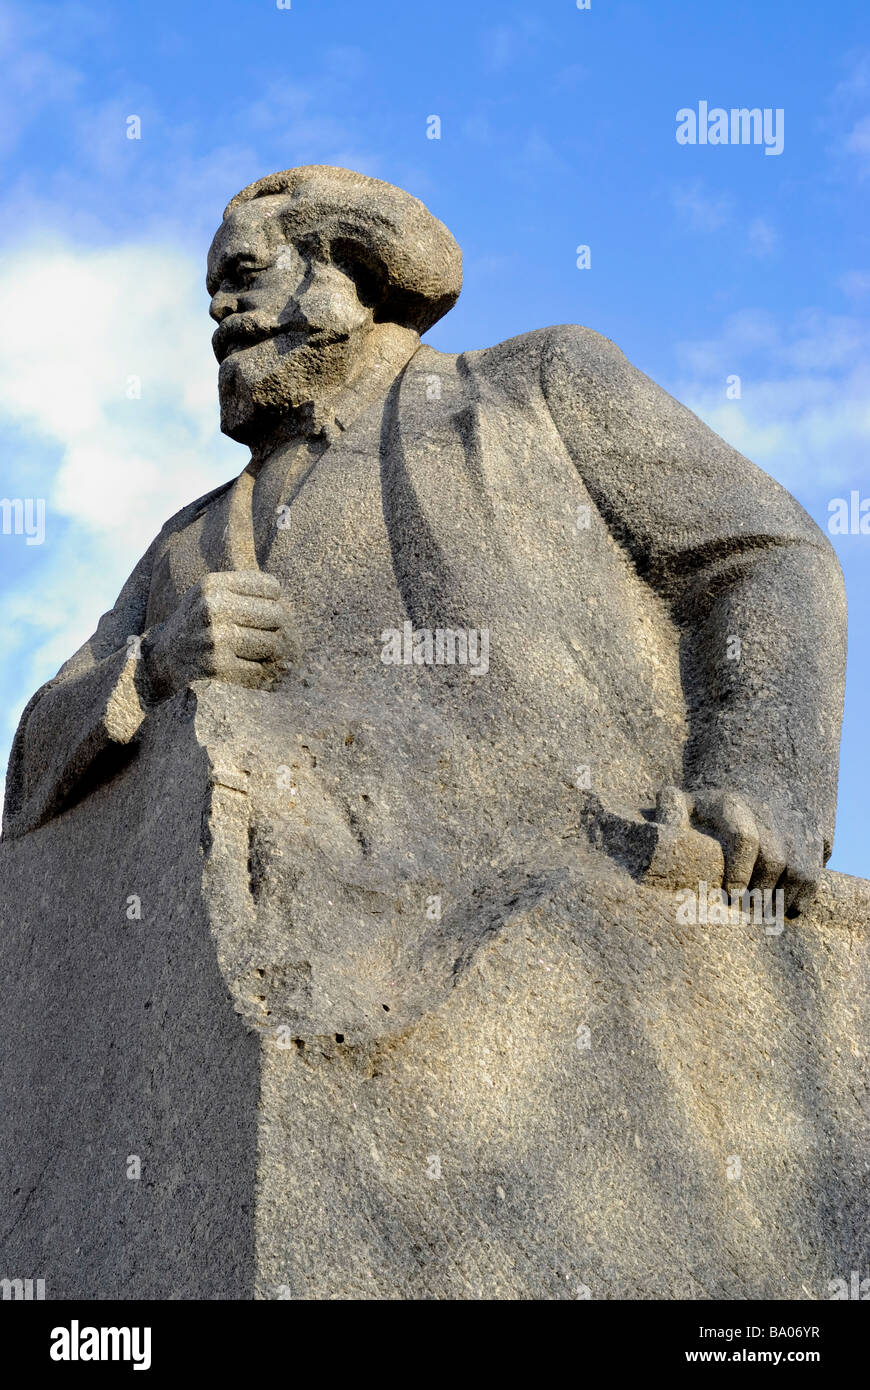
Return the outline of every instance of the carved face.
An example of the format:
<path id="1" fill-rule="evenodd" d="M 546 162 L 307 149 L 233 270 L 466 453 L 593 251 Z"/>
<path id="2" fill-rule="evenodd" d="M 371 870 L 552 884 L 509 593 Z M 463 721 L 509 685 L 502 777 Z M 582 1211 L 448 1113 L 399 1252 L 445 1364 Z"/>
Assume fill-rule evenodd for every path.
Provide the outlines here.
<path id="1" fill-rule="evenodd" d="M 256 198 L 238 207 L 220 226 L 209 252 L 207 286 L 212 295 L 210 313 L 219 325 L 211 340 L 218 360 L 222 431 L 249 445 L 290 408 L 315 400 L 347 378 L 365 335 L 371 330 L 379 297 L 377 277 L 353 256 L 348 244 L 319 229 L 288 229 L 284 216 L 289 200 L 281 194 Z"/>

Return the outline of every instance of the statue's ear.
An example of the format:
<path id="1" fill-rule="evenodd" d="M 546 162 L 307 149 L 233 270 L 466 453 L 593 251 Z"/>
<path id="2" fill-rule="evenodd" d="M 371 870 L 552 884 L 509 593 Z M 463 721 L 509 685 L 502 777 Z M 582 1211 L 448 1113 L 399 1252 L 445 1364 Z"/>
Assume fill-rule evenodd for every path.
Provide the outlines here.
<path id="1" fill-rule="evenodd" d="M 389 300 L 389 277 L 386 267 L 374 248 L 360 237 L 353 237 L 345 233 L 332 238 L 330 242 L 330 257 L 333 264 L 354 280 L 361 303 L 374 310 L 376 318 L 384 317 L 379 311 Z"/>

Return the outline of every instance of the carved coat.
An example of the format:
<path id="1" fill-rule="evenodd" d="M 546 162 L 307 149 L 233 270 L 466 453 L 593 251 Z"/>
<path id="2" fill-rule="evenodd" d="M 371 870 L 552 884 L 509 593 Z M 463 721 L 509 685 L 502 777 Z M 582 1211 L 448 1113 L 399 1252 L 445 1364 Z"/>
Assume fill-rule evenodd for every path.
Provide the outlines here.
<path id="1" fill-rule="evenodd" d="M 7 779 L 4 834 L 18 836 L 46 821 L 111 773 L 115 754 L 132 746 L 152 703 L 142 659 L 130 639 L 164 622 L 188 587 L 210 571 L 256 564 L 278 576 L 297 620 L 302 654 L 274 694 L 291 702 L 300 687 L 324 715 L 332 702 L 408 712 L 425 710 L 492 755 L 487 776 L 497 783 L 502 759 L 522 781 L 522 766 L 546 760 L 559 784 L 591 787 L 602 803 L 631 811 L 651 804 L 661 783 L 734 788 L 799 810 L 831 847 L 845 651 L 845 611 L 840 570 L 828 541 L 792 497 L 632 366 L 611 342 L 584 328 L 562 325 L 454 357 L 421 345 L 390 390 L 326 449 L 290 502 L 289 518 L 256 553 L 248 473 L 184 508 L 163 527 L 92 637 L 30 701 L 17 731 Z M 489 629 L 489 671 L 384 665 L 383 633 L 408 621 L 419 628 Z"/>

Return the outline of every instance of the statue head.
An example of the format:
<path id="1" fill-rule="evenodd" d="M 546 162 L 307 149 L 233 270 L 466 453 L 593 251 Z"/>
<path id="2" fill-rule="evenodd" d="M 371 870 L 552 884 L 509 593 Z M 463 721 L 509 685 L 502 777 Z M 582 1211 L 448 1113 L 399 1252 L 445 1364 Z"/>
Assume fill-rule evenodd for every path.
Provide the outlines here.
<path id="1" fill-rule="evenodd" d="M 207 285 L 212 298 L 210 312 L 219 325 L 212 340 L 218 362 L 222 431 L 248 445 L 273 429 L 282 416 L 342 388 L 389 325 L 416 339 L 454 305 L 461 287 L 461 252 L 447 229 L 417 199 L 387 183 L 343 169 L 324 166 L 305 166 L 267 176 L 244 189 L 229 203 L 209 251 Z"/>

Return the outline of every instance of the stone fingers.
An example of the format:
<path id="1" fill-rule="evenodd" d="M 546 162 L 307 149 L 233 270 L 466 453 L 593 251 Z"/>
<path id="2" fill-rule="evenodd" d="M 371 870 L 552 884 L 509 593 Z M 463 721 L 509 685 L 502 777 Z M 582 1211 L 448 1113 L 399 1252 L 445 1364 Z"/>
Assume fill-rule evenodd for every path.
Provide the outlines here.
<path id="1" fill-rule="evenodd" d="M 757 867 L 760 845 L 760 833 L 755 817 L 743 798 L 732 792 L 699 792 L 694 795 L 694 819 L 697 827 L 714 835 L 722 845 L 725 861 L 724 884 L 733 893 L 742 893 L 750 884 Z"/>
<path id="2" fill-rule="evenodd" d="M 252 626 L 242 626 L 235 624 L 228 635 L 236 657 L 249 661 L 273 661 L 279 659 L 283 649 L 283 636 L 280 630 L 263 629 Z"/>

